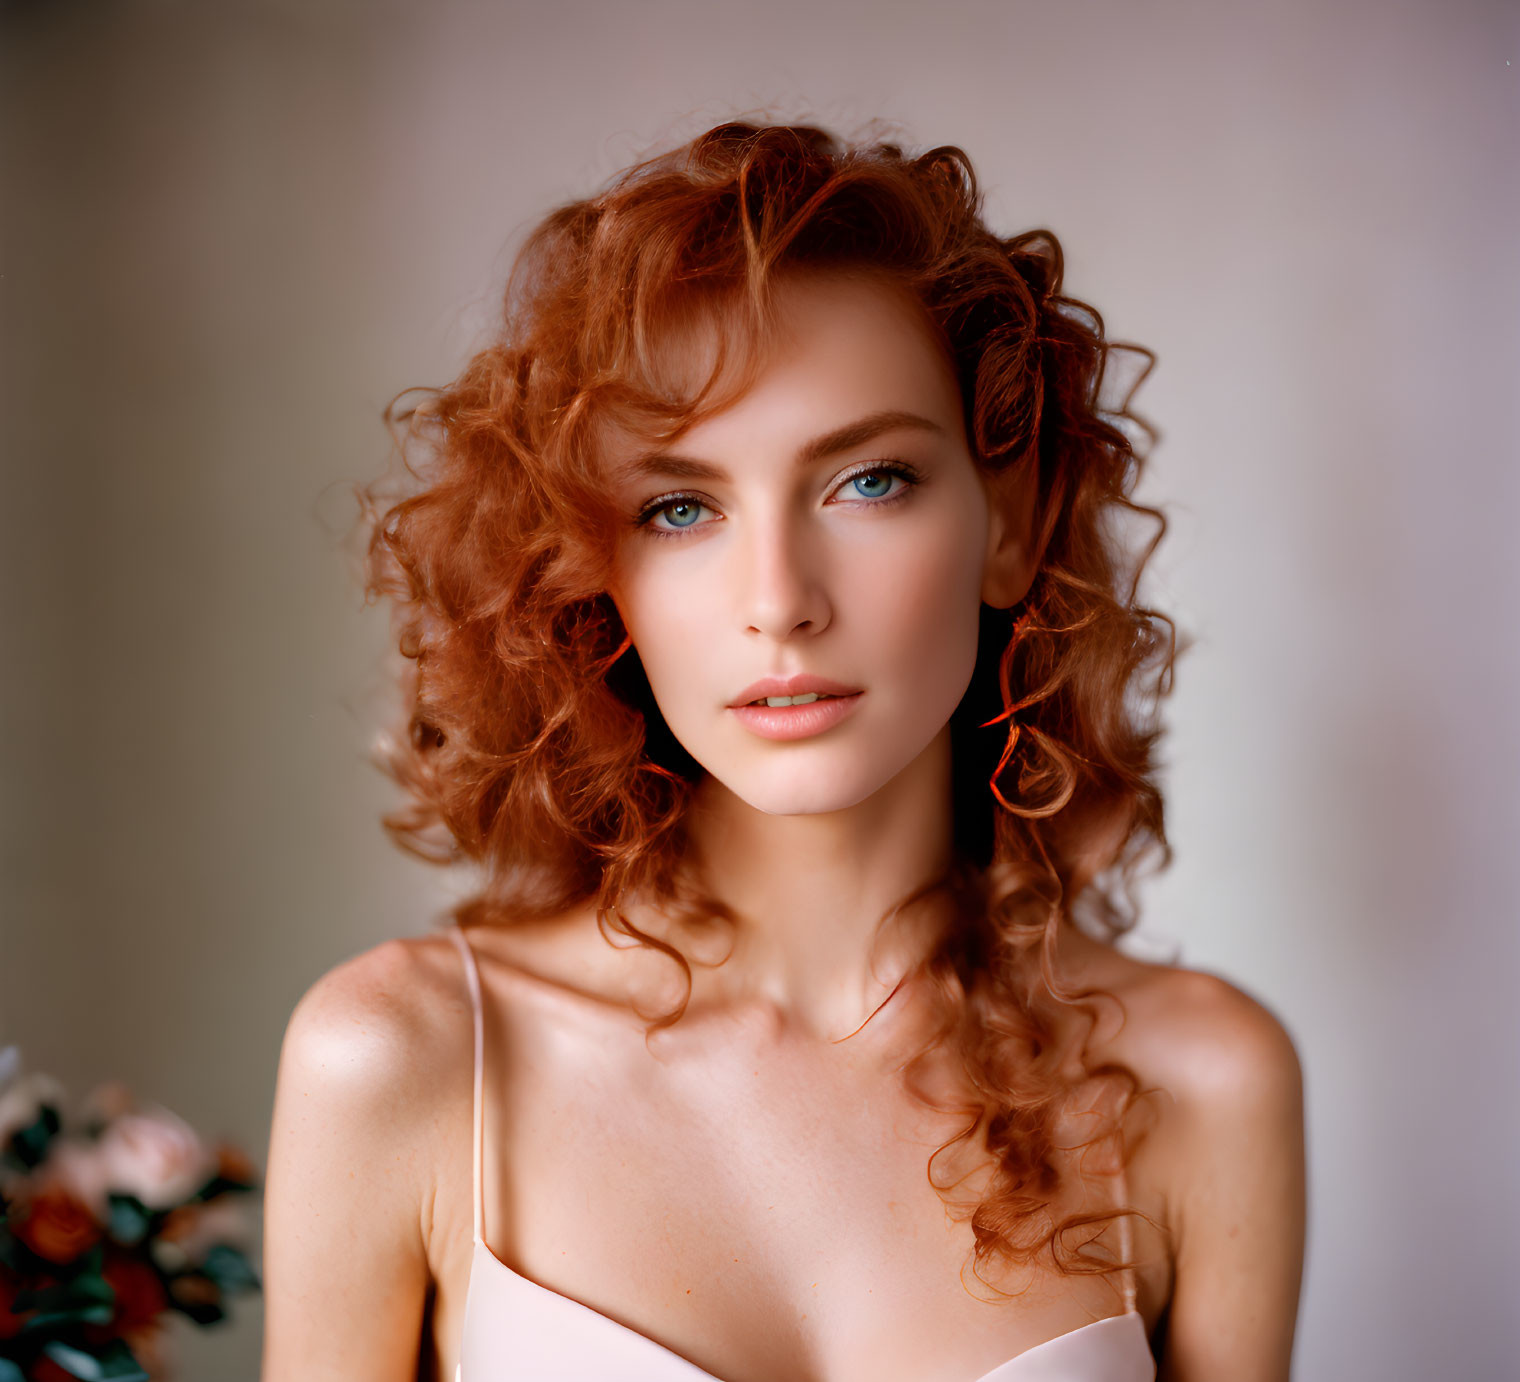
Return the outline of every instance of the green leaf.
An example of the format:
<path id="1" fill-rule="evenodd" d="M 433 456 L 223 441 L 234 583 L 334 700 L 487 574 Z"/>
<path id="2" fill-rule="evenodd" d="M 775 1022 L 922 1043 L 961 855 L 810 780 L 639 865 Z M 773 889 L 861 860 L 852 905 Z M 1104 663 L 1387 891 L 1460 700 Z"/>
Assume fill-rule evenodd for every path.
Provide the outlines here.
<path id="1" fill-rule="evenodd" d="M 222 1194 L 246 1194 L 256 1190 L 256 1184 L 232 1179 L 216 1174 L 190 1198 L 189 1203 L 204 1202 Z"/>
<path id="2" fill-rule="evenodd" d="M 71 1324 L 109 1324 L 115 1313 L 115 1291 L 103 1277 L 86 1273 L 63 1283 L 17 1293 L 13 1306 L 15 1314 L 34 1309 L 38 1312 L 22 1325 L 19 1333 L 31 1337 Z"/>
<path id="3" fill-rule="evenodd" d="M 0 1226 L 0 1264 L 10 1269 L 19 1275 L 25 1275 L 32 1271 L 40 1259 L 5 1227 Z"/>
<path id="4" fill-rule="evenodd" d="M 40 1311 L 21 1326 L 20 1335 L 33 1336 L 54 1331 L 63 1326 L 83 1324 L 109 1324 L 114 1316 L 114 1305 L 88 1305 L 49 1311 Z"/>
<path id="5" fill-rule="evenodd" d="M 134 1197 L 112 1192 L 109 1197 L 109 1216 L 108 1229 L 112 1238 L 124 1245 L 134 1245 L 147 1236 L 153 1216 L 141 1202 Z"/>
<path id="6" fill-rule="evenodd" d="M 227 1244 L 213 1244 L 207 1252 L 200 1269 L 226 1293 L 233 1293 L 251 1289 L 260 1289 L 260 1281 L 244 1253 L 234 1246 Z"/>
<path id="7" fill-rule="evenodd" d="M 17 1312 L 34 1308 L 53 1310 L 98 1304 L 115 1304 L 115 1290 L 102 1276 L 84 1273 L 66 1282 L 18 1292 L 13 1306 Z"/>
<path id="8" fill-rule="evenodd" d="M 51 1104 L 43 1104 L 35 1121 L 27 1127 L 13 1133 L 7 1147 L 28 1170 L 37 1167 L 45 1158 L 48 1145 L 61 1126 L 59 1113 Z"/>
<path id="9" fill-rule="evenodd" d="M 42 1351 L 73 1376 L 85 1382 L 149 1382 L 149 1376 L 122 1340 L 114 1340 L 92 1353 L 54 1339 L 44 1345 Z"/>
<path id="10" fill-rule="evenodd" d="M 0 1382 L 26 1382 L 25 1376 L 17 1363 L 4 1358 L 0 1358 Z"/>

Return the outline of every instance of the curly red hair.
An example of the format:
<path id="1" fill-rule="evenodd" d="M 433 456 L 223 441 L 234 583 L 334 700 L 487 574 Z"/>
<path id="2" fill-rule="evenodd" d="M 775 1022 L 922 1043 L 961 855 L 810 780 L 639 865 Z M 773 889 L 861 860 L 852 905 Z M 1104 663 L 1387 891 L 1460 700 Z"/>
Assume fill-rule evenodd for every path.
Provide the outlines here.
<path id="1" fill-rule="evenodd" d="M 993 1258 L 1022 1263 L 1048 1248 L 1063 1271 L 1112 1272 L 1118 1264 L 1064 1246 L 1071 1232 L 1115 1216 L 1082 1214 L 1051 1224 L 1044 1212 L 1058 1179 L 1056 1126 L 1080 1082 L 1115 1081 L 1125 1098 L 1090 1141 L 1126 1155 L 1121 1127 L 1139 1084 L 1124 1068 L 1070 1070 L 1066 1056 L 1085 1047 L 1102 993 L 1066 990 L 1054 965 L 1063 916 L 1115 937 L 1135 922 L 1133 883 L 1143 857 L 1170 862 L 1154 756 L 1178 643 L 1171 620 L 1135 600 L 1140 574 L 1166 527 L 1162 513 L 1131 498 L 1151 432 L 1119 401 L 1101 399 L 1110 350 L 1098 312 L 1061 292 L 1064 262 L 1057 238 L 1042 229 L 1001 239 L 984 225 L 975 173 L 958 147 L 911 156 L 893 142 L 847 144 L 817 127 L 726 123 L 622 173 L 599 195 L 560 207 L 533 230 L 511 271 L 501 334 L 448 386 L 392 411 L 414 481 L 402 495 L 370 489 L 369 590 L 392 597 L 407 668 L 408 731 L 387 752 L 408 804 L 386 821 L 398 842 L 430 859 L 483 864 L 484 886 L 455 912 L 466 924 L 548 916 L 595 898 L 601 922 L 688 963 L 676 948 L 635 928 L 618 905 L 637 891 L 690 918 L 726 913 L 680 874 L 686 808 L 699 771 L 665 727 L 606 590 L 616 530 L 597 456 L 608 423 L 665 440 L 733 399 L 752 375 L 717 389 L 722 364 L 759 358 L 779 274 L 806 269 L 887 273 L 917 297 L 957 373 L 974 460 L 989 473 L 1022 466 L 1035 490 L 1039 568 L 1026 598 L 1009 611 L 984 607 L 977 667 L 952 724 L 956 858 L 949 874 L 927 886 L 953 899 L 956 921 L 920 967 L 941 1010 L 935 1035 L 908 1071 L 939 1047 L 955 1051 L 966 1078 L 965 1129 L 950 1141 L 990 1152 L 993 1171 L 971 1213 L 977 1269 Z M 659 345 L 670 329 L 717 303 L 718 363 L 703 389 L 682 391 L 662 375 Z M 1139 515 L 1158 525 L 1143 547 L 1115 520 Z"/>

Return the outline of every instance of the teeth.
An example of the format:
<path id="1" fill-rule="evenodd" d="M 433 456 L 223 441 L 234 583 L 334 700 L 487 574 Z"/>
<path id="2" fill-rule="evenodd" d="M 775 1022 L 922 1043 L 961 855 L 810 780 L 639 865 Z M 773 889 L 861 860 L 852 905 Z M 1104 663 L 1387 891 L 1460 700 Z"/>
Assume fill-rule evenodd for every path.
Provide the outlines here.
<path id="1" fill-rule="evenodd" d="M 807 704 L 823 698 L 832 698 L 816 693 L 807 693 L 792 697 L 765 697 L 763 703 L 769 707 L 783 707 L 793 705 Z"/>

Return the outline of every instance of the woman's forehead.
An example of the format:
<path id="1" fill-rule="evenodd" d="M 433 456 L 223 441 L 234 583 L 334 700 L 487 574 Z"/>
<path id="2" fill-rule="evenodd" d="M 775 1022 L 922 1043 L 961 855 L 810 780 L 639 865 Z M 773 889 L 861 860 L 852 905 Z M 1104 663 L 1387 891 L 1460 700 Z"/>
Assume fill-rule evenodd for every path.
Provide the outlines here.
<path id="1" fill-rule="evenodd" d="M 794 265 L 772 272 L 762 299 L 751 299 L 740 289 L 691 296 L 678 303 L 654 334 L 655 349 L 678 371 L 709 371 L 720 347 L 732 353 L 758 352 L 762 356 L 795 345 L 798 332 L 814 329 L 826 317 L 859 315 L 864 311 L 895 317 L 904 329 L 935 337 L 928 315 L 909 287 L 889 270 L 865 264 L 828 266 Z"/>
<path id="2" fill-rule="evenodd" d="M 650 392 L 672 402 L 672 415 L 700 401 L 701 411 L 690 426 L 741 403 L 760 381 L 780 376 L 806 388 L 816 380 L 787 367 L 804 358 L 832 376 L 879 381 L 880 393 L 899 395 L 906 386 L 923 402 L 959 403 L 959 391 L 952 368 L 925 309 L 906 286 L 882 271 L 791 270 L 776 278 L 765 318 L 756 321 L 736 295 L 692 301 L 651 332 L 641 351 Z M 654 440 L 669 441 L 674 434 L 655 421 L 646 426 L 622 410 L 610 410 L 599 430 L 608 457 L 625 456 Z"/>

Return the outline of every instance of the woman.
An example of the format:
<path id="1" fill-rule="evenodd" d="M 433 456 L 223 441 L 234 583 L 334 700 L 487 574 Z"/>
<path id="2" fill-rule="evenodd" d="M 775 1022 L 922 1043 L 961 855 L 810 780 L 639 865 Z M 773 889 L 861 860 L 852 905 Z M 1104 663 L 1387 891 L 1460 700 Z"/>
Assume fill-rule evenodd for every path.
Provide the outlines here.
<path id="1" fill-rule="evenodd" d="M 297 1006 L 282 1050 L 268 1178 L 266 1380 L 638 1378 L 654 1382 L 1123 1380 L 1287 1377 L 1301 1269 L 1304 1206 L 1301 1087 L 1294 1047 L 1271 1014 L 1219 978 L 1127 958 L 1109 943 L 1134 920 L 1126 889 L 1146 854 L 1168 855 L 1152 756 L 1176 647 L 1133 593 L 1142 565 L 1121 524 L 1139 467 L 1127 405 L 1104 409 L 1102 320 L 1061 292 L 1061 250 L 1044 231 L 1001 240 L 986 228 L 964 154 L 843 145 L 816 128 L 725 124 L 544 220 L 513 269 L 502 337 L 404 418 L 417 484 L 376 511 L 372 585 L 396 598 L 411 725 L 390 758 L 411 802 L 391 827 L 424 855 L 479 864 L 481 885 L 445 933 L 386 943 L 326 974 Z"/>

